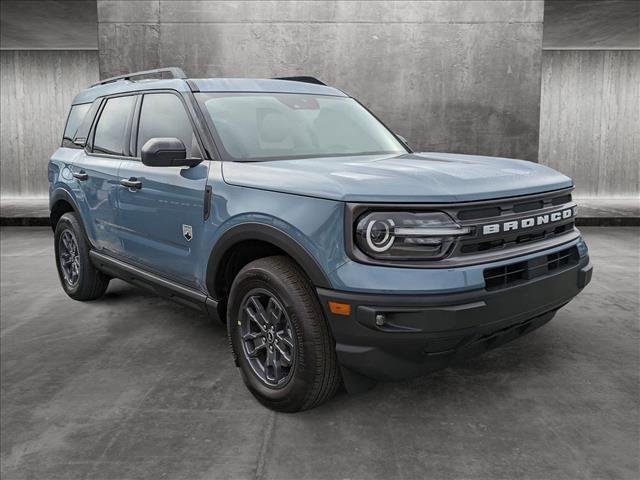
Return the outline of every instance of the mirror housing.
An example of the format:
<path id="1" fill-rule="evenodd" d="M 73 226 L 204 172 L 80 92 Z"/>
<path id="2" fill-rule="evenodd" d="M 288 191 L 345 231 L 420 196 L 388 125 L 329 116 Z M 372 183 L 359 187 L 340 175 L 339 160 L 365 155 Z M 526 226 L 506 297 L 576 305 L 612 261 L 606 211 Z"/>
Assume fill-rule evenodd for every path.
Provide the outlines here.
<path id="1" fill-rule="evenodd" d="M 152 167 L 192 167 L 197 165 L 203 160 L 199 158 L 186 158 L 186 147 L 181 140 L 177 138 L 150 138 L 143 146 L 141 150 L 141 158 L 144 165 Z"/>

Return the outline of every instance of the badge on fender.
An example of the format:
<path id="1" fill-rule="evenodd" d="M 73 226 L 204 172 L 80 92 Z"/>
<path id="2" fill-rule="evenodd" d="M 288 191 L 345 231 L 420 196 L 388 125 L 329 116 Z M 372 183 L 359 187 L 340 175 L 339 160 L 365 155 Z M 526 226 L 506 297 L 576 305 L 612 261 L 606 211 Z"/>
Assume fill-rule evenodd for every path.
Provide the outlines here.
<path id="1" fill-rule="evenodd" d="M 193 237 L 192 236 L 192 226 L 190 225 L 183 224 L 182 227 L 182 232 L 184 237 L 187 241 L 191 241 Z"/>

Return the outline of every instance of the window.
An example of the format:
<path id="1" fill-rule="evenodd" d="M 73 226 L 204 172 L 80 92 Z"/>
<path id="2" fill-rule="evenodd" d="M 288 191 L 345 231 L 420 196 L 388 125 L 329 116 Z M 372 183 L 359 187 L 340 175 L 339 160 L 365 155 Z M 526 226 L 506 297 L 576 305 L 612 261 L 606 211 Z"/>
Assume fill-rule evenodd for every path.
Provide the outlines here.
<path id="1" fill-rule="evenodd" d="M 73 140 L 80 125 L 86 114 L 91 106 L 88 102 L 87 104 L 72 105 L 67 121 L 63 137 L 62 147 L 78 148 L 82 146 L 74 144 Z"/>
<path id="2" fill-rule="evenodd" d="M 279 159 L 396 153 L 406 153 L 406 149 L 391 132 L 363 107 L 351 98 L 321 95 L 262 93 L 197 93 L 199 100 L 203 102 L 226 152 L 234 160 L 275 160 Z"/>
<path id="3" fill-rule="evenodd" d="M 94 101 L 89 110 L 85 115 L 80 125 L 75 133 L 76 134 L 72 136 L 72 140 L 64 140 L 72 144 L 74 148 L 81 148 L 85 146 L 87 141 L 88 135 L 95 118 L 97 112 L 101 103 L 101 99 L 99 99 Z"/>
<path id="4" fill-rule="evenodd" d="M 185 145 L 187 157 L 201 157 L 189 118 L 181 101 L 176 95 L 168 93 L 159 93 L 157 94 L 146 94 L 143 99 L 140 115 L 137 146 L 137 155 L 140 156 L 141 149 L 148 140 L 154 138 L 172 137 L 180 139 Z"/>
<path id="5" fill-rule="evenodd" d="M 117 155 L 124 155 L 124 147 L 128 122 L 130 116 L 135 102 L 135 96 L 125 96 L 121 97 L 109 98 L 101 113 L 95 132 L 93 150 L 95 152 Z"/>

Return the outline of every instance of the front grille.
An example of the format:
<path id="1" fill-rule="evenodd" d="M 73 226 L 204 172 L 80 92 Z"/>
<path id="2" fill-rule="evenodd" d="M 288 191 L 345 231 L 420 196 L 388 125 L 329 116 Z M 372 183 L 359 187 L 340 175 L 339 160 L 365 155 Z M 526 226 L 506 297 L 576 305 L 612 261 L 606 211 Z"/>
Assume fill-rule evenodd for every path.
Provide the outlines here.
<path id="1" fill-rule="evenodd" d="M 570 208 L 575 207 L 571 194 L 565 191 L 516 199 L 505 199 L 483 207 L 467 208 L 460 209 L 455 212 L 455 217 L 459 224 L 472 229 L 472 234 L 467 237 L 461 238 L 451 255 L 461 257 L 486 253 L 503 250 L 522 245 L 550 239 L 566 234 L 574 230 L 574 221 L 573 217 L 528 228 L 521 228 L 491 235 L 482 235 L 482 225 L 494 223 L 501 225 L 505 222 L 544 215 L 557 211 L 563 207 Z"/>
<path id="2" fill-rule="evenodd" d="M 504 288 L 516 285 L 546 274 L 552 272 L 560 271 L 578 264 L 579 258 L 577 247 L 574 246 L 551 254 L 545 255 L 528 260 L 505 265 L 484 270 L 485 288 L 490 291 Z"/>

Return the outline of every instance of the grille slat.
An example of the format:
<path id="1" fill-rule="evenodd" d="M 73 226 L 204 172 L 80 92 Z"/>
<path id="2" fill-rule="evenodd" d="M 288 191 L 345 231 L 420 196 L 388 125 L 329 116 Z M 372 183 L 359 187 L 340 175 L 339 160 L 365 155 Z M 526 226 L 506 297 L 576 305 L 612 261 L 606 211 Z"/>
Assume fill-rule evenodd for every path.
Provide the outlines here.
<path id="1" fill-rule="evenodd" d="M 535 202 L 525 203 L 519 204 L 515 204 L 513 207 L 513 211 L 518 213 L 527 212 L 544 208 L 544 202 L 542 201 L 537 201 Z"/>
<path id="2" fill-rule="evenodd" d="M 557 227 L 531 233 L 517 235 L 513 234 L 501 239 L 482 240 L 476 239 L 465 240 L 461 242 L 459 250 L 462 255 L 471 254 L 508 248 L 512 246 L 524 244 L 536 241 L 539 241 L 561 235 L 574 229 L 575 223 L 571 222 Z"/>
<path id="3" fill-rule="evenodd" d="M 456 217 L 460 220 L 487 219 L 503 216 L 510 213 L 518 213 L 534 211 L 546 207 L 564 205 L 572 202 L 572 193 L 559 195 L 557 194 L 551 194 L 543 199 L 529 202 L 521 200 L 507 201 L 500 201 L 501 206 L 466 208 L 458 210 Z"/>

